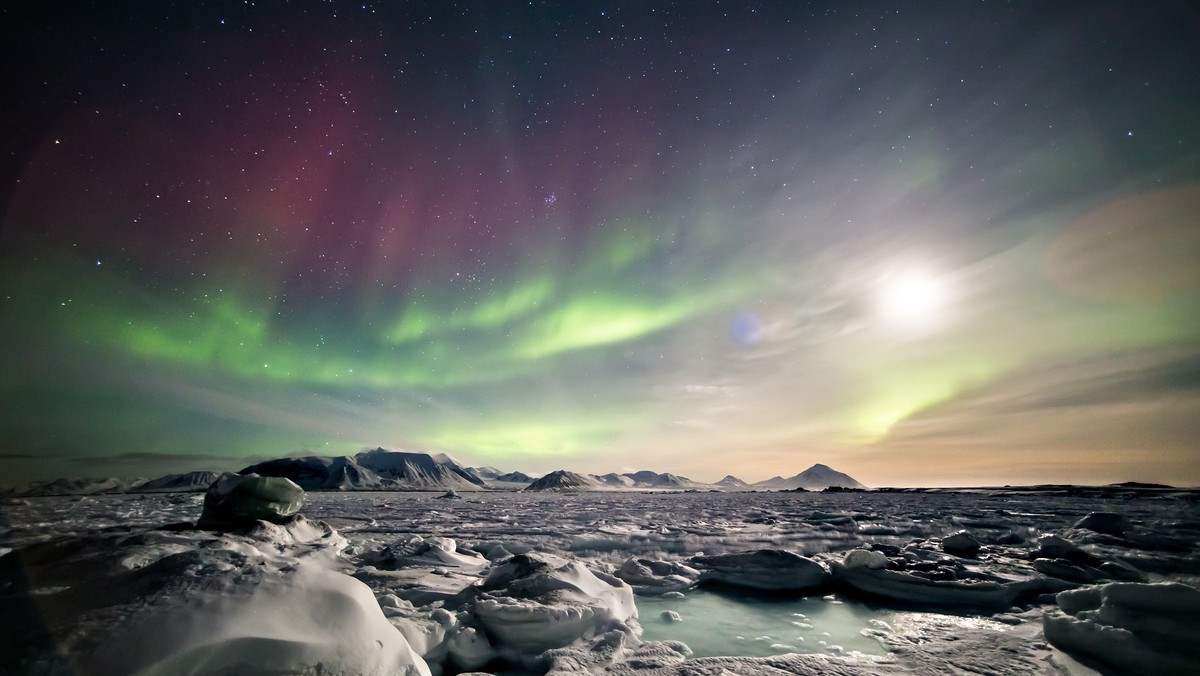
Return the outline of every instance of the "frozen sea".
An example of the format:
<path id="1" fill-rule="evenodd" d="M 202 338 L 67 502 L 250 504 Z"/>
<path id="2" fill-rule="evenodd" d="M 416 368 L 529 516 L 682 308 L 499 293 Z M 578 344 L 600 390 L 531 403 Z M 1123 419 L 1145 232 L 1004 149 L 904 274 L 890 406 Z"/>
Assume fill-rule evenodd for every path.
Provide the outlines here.
<path id="1" fill-rule="evenodd" d="M 4 628 L 0 673 L 40 674 L 299 673 L 624 673 L 655 674 L 916 673 L 1059 674 L 1138 673 L 1144 666 L 1197 674 L 1200 656 L 1185 638 L 1200 618 L 1185 592 L 1200 584 L 1200 509 L 1194 492 L 1159 490 L 1062 489 L 836 493 L 477 492 L 449 499 L 436 492 L 309 492 L 302 519 L 223 533 L 191 529 L 201 510 L 202 494 L 141 494 L 9 499 L 0 512 L 0 614 Z M 949 552 L 941 538 L 965 530 L 978 550 Z M 1076 527 L 1090 512 L 1104 515 L 1093 528 Z"/>

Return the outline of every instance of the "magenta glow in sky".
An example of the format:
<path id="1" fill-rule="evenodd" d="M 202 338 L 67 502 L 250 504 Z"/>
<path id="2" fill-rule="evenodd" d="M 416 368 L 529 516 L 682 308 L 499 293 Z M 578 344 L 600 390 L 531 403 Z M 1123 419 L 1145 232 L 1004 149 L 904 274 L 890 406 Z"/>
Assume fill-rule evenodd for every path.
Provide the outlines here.
<path id="1" fill-rule="evenodd" d="M 465 462 L 536 472 L 656 469 L 712 481 L 730 472 L 751 481 L 825 462 L 871 485 L 1137 480 L 1199 483 L 1200 249 L 1200 83 L 1196 17 L 1173 4 L 1134 8 L 1118 3 L 811 6 L 782 2 L 698 7 L 671 3 L 252 6 L 3 9 L 6 97 L 0 249 L 0 471 L 12 481 L 61 475 L 156 474 L 297 453 L 350 454 L 365 446 L 446 452 Z"/>

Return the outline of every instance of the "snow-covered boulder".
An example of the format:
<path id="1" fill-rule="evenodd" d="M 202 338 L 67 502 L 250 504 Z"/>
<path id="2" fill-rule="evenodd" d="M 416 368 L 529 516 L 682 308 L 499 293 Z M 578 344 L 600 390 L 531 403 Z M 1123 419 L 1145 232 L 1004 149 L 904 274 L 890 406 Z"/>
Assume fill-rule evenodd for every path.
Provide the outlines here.
<path id="1" fill-rule="evenodd" d="M 278 522 L 297 513 L 305 502 L 305 492 L 297 485 L 288 479 L 275 477 L 263 477 L 256 474 L 240 475 L 226 472 L 211 485 L 205 495 L 202 514 L 196 526 L 205 529 L 223 529 L 249 527 L 259 520 Z"/>
<path id="2" fill-rule="evenodd" d="M 1124 673 L 1168 674 L 1200 674 L 1200 645 L 1195 640 L 1196 628 L 1200 626 L 1200 590 L 1178 583 L 1160 583 L 1150 584 L 1118 582 L 1061 592 L 1055 596 L 1061 610 L 1045 614 L 1043 625 L 1045 636 L 1056 647 L 1075 656 L 1090 660 Z"/>
<path id="3" fill-rule="evenodd" d="M 828 583 L 832 577 L 827 565 L 786 550 L 771 549 L 709 556 L 697 556 L 692 558 L 692 563 L 703 570 L 699 582 L 717 582 L 735 586 L 767 591 L 804 591 L 818 588 Z"/>
<path id="4" fill-rule="evenodd" d="M 481 586 L 481 593 L 474 599 L 473 610 L 476 619 L 496 641 L 497 649 L 525 655 L 564 646 L 599 636 L 613 630 L 631 632 L 627 622 L 638 617 L 632 589 L 619 579 L 589 570 L 580 563 L 549 555 L 531 554 L 515 556 L 494 568 Z"/>

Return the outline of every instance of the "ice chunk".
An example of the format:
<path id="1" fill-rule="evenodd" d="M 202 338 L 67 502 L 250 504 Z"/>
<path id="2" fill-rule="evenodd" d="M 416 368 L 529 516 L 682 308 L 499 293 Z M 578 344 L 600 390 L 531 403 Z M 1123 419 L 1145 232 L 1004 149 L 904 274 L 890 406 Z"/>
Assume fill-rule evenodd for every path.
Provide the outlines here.
<path id="1" fill-rule="evenodd" d="M 863 593 L 900 602 L 925 605 L 988 608 L 1008 608 L 1027 587 L 1033 588 L 1035 581 L 1007 583 L 987 581 L 933 580 L 903 572 L 884 569 L 872 569 L 864 567 L 852 568 L 841 566 L 839 580 Z"/>
<path id="2" fill-rule="evenodd" d="M 1032 564 L 1035 570 L 1045 575 L 1073 582 L 1089 583 L 1105 579 L 1107 576 L 1100 570 L 1092 567 L 1075 563 L 1067 559 L 1060 559 L 1039 558 L 1034 560 Z"/>
<path id="3" fill-rule="evenodd" d="M 888 561 L 887 557 L 882 552 L 862 549 L 857 549 L 849 551 L 843 561 L 843 566 L 848 569 L 866 568 L 867 569 L 882 569 L 887 567 Z"/>
<path id="4" fill-rule="evenodd" d="M 679 641 L 654 641 L 644 643 L 633 650 L 624 663 L 614 670 L 623 673 L 629 673 L 643 670 L 650 671 L 656 669 L 667 669 L 681 664 L 688 658 L 693 656 L 693 651 L 685 644 Z M 677 673 L 670 670 L 668 673 Z"/>
<path id="5" fill-rule="evenodd" d="M 259 520 L 278 522 L 297 513 L 304 503 L 305 493 L 300 487 L 289 479 L 276 477 L 262 477 L 256 474 L 240 475 L 226 472 L 211 485 L 205 495 L 202 513 L 197 526 L 204 529 L 242 528 L 252 526 Z"/>
<path id="6" fill-rule="evenodd" d="M 614 575 L 632 586 L 638 594 L 658 594 L 686 589 L 695 584 L 700 575 L 700 571 L 678 562 L 630 558 L 624 562 Z"/>
<path id="7" fill-rule="evenodd" d="M 457 550 L 457 543 L 452 538 L 436 537 L 423 538 L 419 536 L 413 537 L 364 556 L 364 561 L 382 569 L 395 569 L 413 567 L 445 567 L 478 569 L 487 565 L 488 561 L 476 552 L 465 554 Z"/>
<path id="8" fill-rule="evenodd" d="M 980 548 L 980 543 L 974 535 L 965 530 L 961 530 L 942 539 L 941 543 L 943 551 L 950 554 L 967 557 L 974 557 L 978 552 Z"/>
<path id="9" fill-rule="evenodd" d="M 1107 561 L 1099 565 L 1098 569 L 1110 578 L 1117 581 L 1146 582 L 1146 575 L 1137 569 L 1130 565 L 1119 561 Z"/>
<path id="10" fill-rule="evenodd" d="M 482 586 L 483 592 L 475 600 L 473 609 L 476 617 L 491 637 L 498 640 L 497 648 L 507 648 L 525 653 L 566 646 L 580 640 L 595 637 L 614 628 L 628 630 L 627 621 L 638 617 L 631 588 L 619 579 L 589 570 L 579 563 L 541 554 L 516 555 L 493 569 Z"/>
<path id="11" fill-rule="evenodd" d="M 1200 590 L 1178 583 L 1140 583 L 1118 582 L 1061 592 L 1056 596 L 1061 612 L 1048 613 L 1044 619 L 1044 633 L 1053 645 L 1075 656 L 1094 661 L 1114 669 L 1131 673 L 1200 674 L 1200 648 L 1195 641 L 1195 628 L 1200 625 Z"/>
<path id="12" fill-rule="evenodd" d="M 1074 524 L 1074 528 L 1085 529 L 1099 533 L 1118 536 L 1122 535 L 1128 530 L 1130 525 L 1128 520 L 1124 515 L 1108 512 L 1091 512 Z"/>
<path id="13" fill-rule="evenodd" d="M 827 565 L 786 550 L 764 549 L 755 551 L 709 556 L 693 556 L 692 563 L 704 569 L 699 582 L 713 581 L 736 586 L 767 591 L 802 591 L 821 587 L 832 579 Z"/>
<path id="14" fill-rule="evenodd" d="M 1054 534 L 1045 534 L 1038 538 L 1037 543 L 1038 547 L 1033 553 L 1033 558 L 1061 558 L 1076 557 L 1082 552 L 1076 544 L 1066 539 Z"/>

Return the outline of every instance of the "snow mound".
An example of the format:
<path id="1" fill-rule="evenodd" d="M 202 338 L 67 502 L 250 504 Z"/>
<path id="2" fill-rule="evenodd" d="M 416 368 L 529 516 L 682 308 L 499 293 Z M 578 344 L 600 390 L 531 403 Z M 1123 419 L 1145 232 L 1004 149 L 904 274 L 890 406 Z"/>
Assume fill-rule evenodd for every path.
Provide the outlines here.
<path id="1" fill-rule="evenodd" d="M 289 574 L 263 579 L 251 591 L 240 587 L 221 593 L 214 593 L 185 604 L 167 606 L 138 619 L 96 654 L 102 673 L 147 676 L 189 674 L 332 674 L 427 675 L 431 673 L 423 660 L 415 654 L 402 634 L 386 620 L 370 589 L 351 577 L 300 561 Z"/>
<path id="2" fill-rule="evenodd" d="M 692 563 L 703 570 L 699 582 L 716 582 L 746 588 L 769 591 L 803 591 L 818 588 L 828 583 L 832 577 L 829 568 L 824 564 L 786 550 L 765 549 L 756 551 L 707 556 L 692 557 Z"/>
<path id="3" fill-rule="evenodd" d="M 481 587 L 482 593 L 474 600 L 473 609 L 476 619 L 500 647 L 525 654 L 563 647 L 616 630 L 622 633 L 633 634 L 628 623 L 638 617 L 632 589 L 619 579 L 589 570 L 580 563 L 542 554 L 516 555 L 493 569 Z"/>
<path id="4" fill-rule="evenodd" d="M 304 503 L 305 493 L 299 486 L 286 478 L 264 477 L 254 474 L 242 475 L 226 473 L 211 485 L 205 495 L 203 510 L 196 527 L 207 529 L 238 528 L 254 525 L 257 520 L 279 521 L 296 514 Z"/>
<path id="5" fill-rule="evenodd" d="M 1200 674 L 1200 646 L 1195 642 L 1196 628 L 1200 626 L 1200 590 L 1178 583 L 1142 583 L 1116 582 L 1061 592 L 1056 596 L 1061 612 L 1046 613 L 1043 623 L 1046 638 L 1055 646 L 1077 657 L 1127 673 Z"/>

